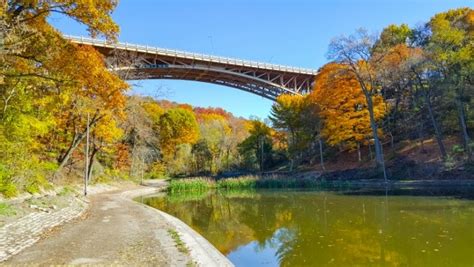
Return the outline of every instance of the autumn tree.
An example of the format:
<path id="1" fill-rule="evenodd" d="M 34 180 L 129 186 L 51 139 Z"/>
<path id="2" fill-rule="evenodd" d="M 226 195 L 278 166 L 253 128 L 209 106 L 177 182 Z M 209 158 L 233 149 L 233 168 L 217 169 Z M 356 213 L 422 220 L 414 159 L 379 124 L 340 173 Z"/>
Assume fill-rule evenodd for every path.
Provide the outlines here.
<path id="1" fill-rule="evenodd" d="M 20 176 L 22 180 L 34 179 L 25 185 L 30 188 L 37 188 L 34 177 L 46 177 L 47 173 L 58 168 L 50 160 L 54 157 L 59 157 L 59 167 L 62 167 L 79 143 L 77 138 L 73 138 L 70 130 L 74 128 L 80 129 L 79 122 L 84 127 L 84 117 L 78 118 L 78 113 L 68 110 L 71 106 L 75 111 L 89 109 L 86 105 L 108 99 L 120 100 L 121 96 L 127 85 L 108 74 L 100 56 L 90 48 L 84 48 L 71 44 L 55 29 L 47 22 L 51 13 L 60 13 L 81 23 L 87 27 L 92 36 L 103 35 L 112 40 L 116 37 L 118 26 L 112 21 L 110 14 L 116 5 L 115 1 L 92 2 L 88 1 L 71 2 L 67 1 L 7 1 L 1 4 L 0 29 L 1 44 L 0 49 L 0 113 L 1 120 L 0 133 L 2 143 L 0 165 L 5 165 L 9 172 L 8 176 L 10 180 Z M 113 101 L 106 101 L 107 104 L 97 106 L 101 111 L 96 114 L 103 113 L 102 107 L 112 108 Z M 15 166 L 8 162 L 10 152 L 17 155 Z M 10 130 L 16 125 L 21 126 L 16 133 Z M 89 71 L 98 76 L 94 82 Z M 110 91 L 106 91 L 107 82 L 112 82 L 109 87 Z M 95 115 L 98 109 L 93 109 Z M 18 179 L 17 184 L 23 183 Z M 89 56 L 92 62 L 88 62 Z"/>
<path id="2" fill-rule="evenodd" d="M 214 175 L 218 173 L 223 168 L 226 152 L 226 142 L 228 138 L 232 131 L 225 117 L 217 114 L 205 114 L 201 116 L 200 122 L 199 124 L 201 137 L 199 141 L 200 141 L 200 146 L 195 148 L 197 153 L 197 148 L 202 147 L 209 153 L 208 163 L 210 173 Z"/>
<path id="3" fill-rule="evenodd" d="M 159 125 L 160 143 L 160 147 L 164 162 L 172 161 L 176 155 L 178 145 L 185 144 L 193 145 L 199 140 L 199 128 L 194 113 L 188 109 L 176 108 L 171 108 L 164 113 L 160 118 Z"/>
<path id="4" fill-rule="evenodd" d="M 383 149 L 379 135 L 379 125 L 375 113 L 374 96 L 381 95 L 381 85 L 379 80 L 377 80 L 376 73 L 377 65 L 385 54 L 373 54 L 373 49 L 376 38 L 372 35 L 368 34 L 365 29 L 359 29 L 356 33 L 347 37 L 343 36 L 332 40 L 329 49 L 328 57 L 331 59 L 348 66 L 348 70 L 353 73 L 357 80 L 364 95 L 366 101 L 374 143 L 377 167 L 382 171 L 385 179 L 387 179 L 384 160 Z"/>
<path id="5" fill-rule="evenodd" d="M 333 146 L 341 144 L 350 150 L 357 148 L 359 152 L 359 161 L 360 159 L 360 144 L 366 144 L 372 135 L 369 112 L 368 112 L 366 99 L 358 81 L 353 72 L 349 71 L 349 66 L 339 63 L 329 63 L 321 68 L 316 78 L 314 88 L 310 96 L 313 101 L 318 103 L 320 107 L 320 115 L 323 120 L 323 125 L 321 133 L 328 144 Z M 387 110 L 385 103 L 380 95 L 374 95 L 371 98 L 375 120 L 380 121 L 384 116 Z M 380 128 L 377 133 L 381 133 Z"/>
<path id="6" fill-rule="evenodd" d="M 70 97 L 63 104 L 67 109 L 58 111 L 58 117 L 61 117 L 62 129 L 66 130 L 70 136 L 64 136 L 69 144 L 65 149 L 60 152 L 58 159 L 60 169 L 66 164 L 72 154 L 85 137 L 86 127 L 93 128 L 101 119 L 114 113 L 120 117 L 124 117 L 123 110 L 125 106 L 126 99 L 123 93 L 128 89 L 128 85 L 123 81 L 113 74 L 107 71 L 103 58 L 98 52 L 89 47 L 71 47 L 71 53 L 56 60 L 57 63 L 56 68 L 69 73 L 67 77 L 69 81 L 66 85 L 63 94 L 69 94 Z M 87 124 L 86 116 L 90 116 L 88 126 Z M 81 88 L 78 92 L 75 88 Z"/>

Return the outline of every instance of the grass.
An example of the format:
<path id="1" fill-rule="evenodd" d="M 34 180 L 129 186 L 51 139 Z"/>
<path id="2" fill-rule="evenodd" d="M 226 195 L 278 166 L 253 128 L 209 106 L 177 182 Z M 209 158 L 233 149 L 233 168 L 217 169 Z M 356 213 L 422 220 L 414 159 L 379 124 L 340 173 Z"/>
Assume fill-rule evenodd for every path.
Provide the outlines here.
<path id="1" fill-rule="evenodd" d="M 16 215 L 16 211 L 15 208 L 6 203 L 0 202 L 0 216 L 7 216 L 7 217 Z"/>
<path id="2" fill-rule="evenodd" d="M 181 239 L 179 235 L 176 231 L 172 229 L 168 229 L 168 233 L 169 233 L 171 237 L 174 241 L 177 248 L 180 252 L 187 254 L 189 253 L 189 251 L 185 244 Z"/>
<path id="3" fill-rule="evenodd" d="M 62 191 L 58 192 L 58 196 L 68 196 L 76 194 L 76 190 L 73 187 L 69 186 L 65 186 L 60 190 Z"/>
<path id="4" fill-rule="evenodd" d="M 314 188 L 345 187 L 350 186 L 346 183 L 330 183 L 323 179 L 317 179 L 305 177 L 271 176 L 258 176 L 249 175 L 245 176 L 235 177 L 217 180 L 217 181 L 211 178 L 205 178 L 201 177 L 195 178 L 175 179 L 170 181 L 168 188 L 169 193 L 196 192 L 202 193 L 211 189 L 226 190 L 259 189 L 257 188 L 277 189 L 294 188 L 292 189 L 301 188 L 301 189 L 308 188 Z"/>
<path id="5" fill-rule="evenodd" d="M 260 178 L 256 176 L 241 176 L 243 177 L 230 178 L 222 179 L 217 181 L 216 186 L 219 189 L 228 189 L 226 190 L 235 189 L 245 189 L 256 188 L 259 180 Z"/>
<path id="6" fill-rule="evenodd" d="M 197 178 L 176 179 L 172 179 L 169 184 L 168 189 L 169 193 L 188 192 L 204 192 L 212 188 L 215 188 L 215 182 L 213 179 L 207 178 L 199 177 Z"/>

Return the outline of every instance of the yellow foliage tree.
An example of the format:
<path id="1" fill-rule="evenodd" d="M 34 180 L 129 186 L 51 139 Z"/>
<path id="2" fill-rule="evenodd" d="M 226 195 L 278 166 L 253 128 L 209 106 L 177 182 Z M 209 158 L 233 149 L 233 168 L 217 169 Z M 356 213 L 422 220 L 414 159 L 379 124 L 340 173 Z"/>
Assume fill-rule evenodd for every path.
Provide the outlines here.
<path id="1" fill-rule="evenodd" d="M 195 144 L 199 138 L 199 128 L 194 113 L 186 109 L 178 108 L 173 108 L 168 110 L 161 116 L 159 124 L 160 134 L 160 143 L 163 156 L 165 160 L 172 158 L 176 151 L 177 146 L 181 144 Z"/>

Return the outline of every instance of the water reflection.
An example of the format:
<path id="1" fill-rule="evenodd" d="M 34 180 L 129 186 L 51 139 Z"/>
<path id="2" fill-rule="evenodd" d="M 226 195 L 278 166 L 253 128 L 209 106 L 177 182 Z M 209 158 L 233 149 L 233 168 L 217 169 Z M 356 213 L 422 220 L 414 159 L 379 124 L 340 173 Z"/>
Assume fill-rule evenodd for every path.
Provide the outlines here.
<path id="1" fill-rule="evenodd" d="M 323 266 L 327 265 L 342 266 L 472 266 L 474 262 L 474 202 L 460 199 L 407 196 L 367 196 L 342 194 L 330 192 L 272 191 L 241 191 L 226 193 L 218 192 L 149 198 L 143 200 L 148 204 L 163 210 L 181 219 L 205 237 L 238 266 Z"/>

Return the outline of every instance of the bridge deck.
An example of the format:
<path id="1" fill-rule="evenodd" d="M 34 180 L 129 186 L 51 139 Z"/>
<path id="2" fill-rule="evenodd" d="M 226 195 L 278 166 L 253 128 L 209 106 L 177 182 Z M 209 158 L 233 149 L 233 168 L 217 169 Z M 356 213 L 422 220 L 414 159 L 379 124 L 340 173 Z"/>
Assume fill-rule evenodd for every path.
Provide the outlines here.
<path id="1" fill-rule="evenodd" d="M 76 43 L 115 49 L 154 54 L 164 56 L 176 57 L 200 61 L 207 61 L 215 63 L 220 63 L 228 65 L 233 65 L 241 67 L 248 67 L 268 70 L 279 71 L 287 73 L 317 75 L 317 70 L 273 64 L 254 61 L 223 57 L 183 51 L 167 49 L 155 47 L 124 43 L 111 43 L 104 40 L 90 38 L 65 35 L 66 38 Z"/>
<path id="2" fill-rule="evenodd" d="M 134 77 L 122 77 L 126 79 L 174 79 L 199 81 L 217 84 L 235 88 L 259 95 L 274 101 L 281 94 L 304 94 L 310 91 L 316 74 L 316 70 L 272 64 L 193 53 L 125 43 L 112 43 L 102 40 L 80 37 L 64 36 L 74 43 L 93 46 L 106 57 L 116 60 L 109 65 L 114 69 L 128 70 L 133 69 L 135 73 Z M 120 62 L 121 52 L 133 59 Z"/>

